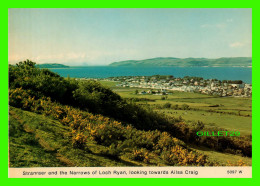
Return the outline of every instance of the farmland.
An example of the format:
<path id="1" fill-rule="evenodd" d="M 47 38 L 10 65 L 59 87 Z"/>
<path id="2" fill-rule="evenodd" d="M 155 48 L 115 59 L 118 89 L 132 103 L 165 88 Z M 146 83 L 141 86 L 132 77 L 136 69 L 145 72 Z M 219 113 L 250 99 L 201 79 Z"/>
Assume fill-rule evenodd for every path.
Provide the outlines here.
<path id="1" fill-rule="evenodd" d="M 136 89 L 140 92 L 147 89 L 130 88 L 116 87 L 117 82 L 103 81 L 99 81 L 104 85 L 111 88 L 114 92 L 118 93 L 121 97 L 126 98 L 137 98 L 145 101 L 138 101 L 137 104 L 151 107 L 154 110 L 158 112 L 177 117 L 181 116 L 185 120 L 201 121 L 209 126 L 216 126 L 224 128 L 230 130 L 235 130 L 239 131 L 243 135 L 250 135 L 252 130 L 252 98 L 230 97 L 218 97 L 196 93 L 184 92 L 173 91 L 172 94 L 167 95 L 167 99 L 162 99 L 162 96 L 158 95 L 147 95 L 135 94 Z M 184 104 L 189 106 L 189 108 L 185 110 L 177 109 L 173 107 L 177 105 L 180 107 Z M 170 108 L 164 108 L 165 103 L 170 103 Z"/>

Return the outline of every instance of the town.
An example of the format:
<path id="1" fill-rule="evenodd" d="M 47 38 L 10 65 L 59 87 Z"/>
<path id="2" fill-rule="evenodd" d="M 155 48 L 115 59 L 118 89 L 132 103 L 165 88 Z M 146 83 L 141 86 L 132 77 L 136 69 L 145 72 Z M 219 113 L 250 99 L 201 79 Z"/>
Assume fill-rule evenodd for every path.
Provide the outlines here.
<path id="1" fill-rule="evenodd" d="M 113 77 L 102 79 L 108 81 L 114 81 L 119 83 L 115 86 L 122 87 L 137 88 L 141 88 L 150 89 L 146 91 L 136 92 L 136 94 L 148 94 L 167 95 L 171 91 L 195 92 L 209 95 L 225 97 L 229 96 L 238 97 L 252 97 L 252 85 L 239 80 L 231 81 L 233 80 L 222 80 L 222 81 L 215 79 L 204 79 L 201 77 L 192 77 L 186 76 L 182 78 L 176 78 L 170 75 L 155 75 L 151 76 L 129 76 Z"/>

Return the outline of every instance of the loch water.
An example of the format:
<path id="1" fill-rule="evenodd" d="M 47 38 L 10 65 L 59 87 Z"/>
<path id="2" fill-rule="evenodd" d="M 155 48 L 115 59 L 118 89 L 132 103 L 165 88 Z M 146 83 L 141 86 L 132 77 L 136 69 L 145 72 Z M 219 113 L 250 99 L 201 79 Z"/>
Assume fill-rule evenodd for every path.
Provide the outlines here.
<path id="1" fill-rule="evenodd" d="M 86 66 L 82 67 L 78 66 L 78 67 L 63 68 L 49 69 L 54 72 L 55 72 L 64 77 L 68 76 L 78 78 L 104 78 L 120 76 L 140 76 L 163 75 L 172 75 L 175 77 L 179 77 L 181 78 L 185 76 L 191 76 L 202 77 L 205 79 L 231 80 L 241 80 L 247 83 L 252 83 L 252 68 L 244 67 L 123 67 L 101 66 Z"/>

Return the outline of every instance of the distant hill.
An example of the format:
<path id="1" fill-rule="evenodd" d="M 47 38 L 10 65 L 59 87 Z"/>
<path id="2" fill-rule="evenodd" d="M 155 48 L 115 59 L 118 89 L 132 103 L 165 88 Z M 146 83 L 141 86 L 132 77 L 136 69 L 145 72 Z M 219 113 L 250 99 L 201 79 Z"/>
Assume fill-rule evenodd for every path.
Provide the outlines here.
<path id="1" fill-rule="evenodd" d="M 119 66 L 144 67 L 157 66 L 157 67 L 161 66 L 182 67 L 251 67 L 252 65 L 252 58 L 250 57 L 240 57 L 220 58 L 215 59 L 201 58 L 184 58 L 164 57 L 160 57 L 156 58 L 141 60 L 130 60 L 111 63 L 109 66 Z"/>
<path id="2" fill-rule="evenodd" d="M 70 67 L 62 64 L 52 63 L 46 63 L 44 64 L 37 64 L 36 66 L 40 68 L 68 68 Z"/>

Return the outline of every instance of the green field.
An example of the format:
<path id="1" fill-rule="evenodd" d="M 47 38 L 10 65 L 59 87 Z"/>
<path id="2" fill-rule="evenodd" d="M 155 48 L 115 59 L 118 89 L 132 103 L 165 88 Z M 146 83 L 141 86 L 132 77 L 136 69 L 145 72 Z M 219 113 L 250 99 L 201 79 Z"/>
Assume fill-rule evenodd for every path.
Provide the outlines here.
<path id="1" fill-rule="evenodd" d="M 135 90 L 138 90 L 140 92 L 148 89 L 132 88 L 125 88 L 116 86 L 117 82 L 104 81 L 100 81 L 100 83 L 110 88 L 124 98 L 145 98 L 149 101 L 140 101 L 136 103 L 145 105 L 149 104 L 152 108 L 158 112 L 160 112 L 177 117 L 181 116 L 184 120 L 201 121 L 207 125 L 212 126 L 216 126 L 230 130 L 234 130 L 238 131 L 243 135 L 248 135 L 252 133 L 252 98 L 219 97 L 194 93 L 173 91 L 171 95 L 167 95 L 167 99 L 163 100 L 161 95 L 145 95 L 135 94 Z M 164 103 L 170 103 L 172 106 L 177 104 L 180 108 L 183 104 L 187 104 L 189 106 L 189 110 L 176 110 L 172 108 L 163 108 Z M 163 107 L 157 110 L 157 108 L 155 108 L 159 106 Z"/>

